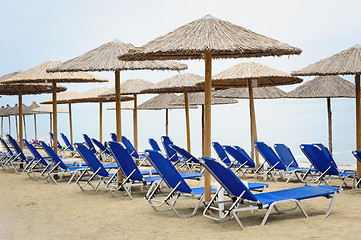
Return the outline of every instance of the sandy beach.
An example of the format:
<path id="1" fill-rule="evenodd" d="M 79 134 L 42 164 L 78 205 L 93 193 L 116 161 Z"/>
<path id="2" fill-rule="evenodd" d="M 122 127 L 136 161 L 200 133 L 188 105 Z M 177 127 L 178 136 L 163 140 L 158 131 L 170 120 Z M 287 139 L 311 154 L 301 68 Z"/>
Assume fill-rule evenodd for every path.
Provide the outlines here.
<path id="1" fill-rule="evenodd" d="M 359 226 L 361 222 L 361 208 L 360 204 L 361 192 L 355 189 L 347 188 L 337 195 L 331 215 L 327 219 L 321 218 L 328 208 L 329 200 L 322 198 L 307 200 L 301 202 L 309 216 L 307 220 L 299 210 L 286 214 L 278 214 L 273 211 L 266 225 L 262 226 L 259 225 L 266 211 L 260 210 L 253 213 L 249 212 L 239 213 L 246 230 L 241 230 L 236 222 L 217 223 L 202 216 L 200 210 L 196 216 L 189 218 L 177 218 L 173 212 L 156 212 L 145 203 L 144 196 L 145 190 L 133 191 L 134 200 L 124 197 L 114 198 L 102 187 L 99 195 L 93 192 L 82 192 L 74 183 L 57 185 L 43 181 L 34 181 L 25 174 L 18 175 L 0 170 L 1 195 L 0 202 L 0 239 L 7 239 L 100 239 L 110 238 L 117 239 L 238 239 L 242 238 L 253 239 L 357 239 L 361 233 Z M 296 187 L 304 185 L 300 183 L 268 182 L 270 186 L 267 191 Z M 189 210 L 197 201 L 188 201 L 179 205 Z M 334 180 L 332 184 L 337 185 L 338 181 Z M 252 177 L 247 181 L 255 181 Z"/>

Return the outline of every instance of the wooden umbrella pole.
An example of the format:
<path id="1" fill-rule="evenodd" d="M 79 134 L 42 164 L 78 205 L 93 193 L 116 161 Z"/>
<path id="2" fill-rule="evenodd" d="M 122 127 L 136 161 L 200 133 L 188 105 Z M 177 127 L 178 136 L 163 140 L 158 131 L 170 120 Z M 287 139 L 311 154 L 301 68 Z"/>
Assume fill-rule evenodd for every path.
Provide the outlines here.
<path id="1" fill-rule="evenodd" d="M 15 122 L 16 126 L 15 124 L 16 128 L 16 135 L 17 141 L 19 136 L 18 124 L 18 120 L 17 115 L 14 115 L 15 119 Z"/>
<path id="2" fill-rule="evenodd" d="M 102 124 L 103 126 L 102 121 L 102 114 L 103 116 L 102 109 L 102 101 L 100 101 L 99 104 L 99 139 L 101 143 L 103 142 L 102 139 Z"/>
<path id="3" fill-rule="evenodd" d="M 332 141 L 332 115 L 331 104 L 331 100 L 328 96 L 327 100 L 327 104 L 328 118 L 328 129 L 329 147 L 330 153 L 333 154 Z"/>
<path id="4" fill-rule="evenodd" d="M 202 127 L 202 156 L 205 156 L 204 145 L 204 121 L 205 117 L 204 114 L 205 112 L 204 105 L 202 105 L 202 117 L 201 115 L 202 121 L 201 125 Z"/>
<path id="5" fill-rule="evenodd" d="M 2 115 L 1 120 L 1 136 L 3 139 L 3 122 L 4 118 Z"/>
<path id="6" fill-rule="evenodd" d="M 37 140 L 37 129 L 36 118 L 36 114 L 34 114 L 34 126 L 35 136 L 35 140 Z"/>
<path id="7" fill-rule="evenodd" d="M 169 115 L 168 110 L 170 109 L 165 109 L 166 111 L 166 120 L 165 124 L 166 130 L 166 136 L 170 136 L 168 134 L 168 125 Z"/>
<path id="8" fill-rule="evenodd" d="M 189 110 L 188 93 L 188 89 L 184 90 L 184 94 L 185 108 L 186 125 L 187 142 L 187 151 L 190 152 L 191 152 L 191 148 L 190 131 L 190 127 L 189 114 Z"/>
<path id="9" fill-rule="evenodd" d="M 115 92 L 116 110 L 116 129 L 117 137 L 118 141 L 122 142 L 121 123 L 121 107 L 120 88 L 120 73 L 117 69 L 117 71 L 115 71 Z M 121 181 L 123 180 L 123 175 L 121 171 L 118 171 L 118 180 Z"/>
<path id="10" fill-rule="evenodd" d="M 24 114 L 23 116 L 23 127 L 24 127 L 23 131 L 25 138 L 26 139 L 27 139 L 26 124 L 26 119 Z"/>
<path id="11" fill-rule="evenodd" d="M 10 114 L 9 116 L 9 120 L 8 118 L 9 122 L 9 130 L 8 134 L 11 135 L 11 123 Z"/>
<path id="12" fill-rule="evenodd" d="M 22 86 L 20 85 L 18 90 L 19 100 L 19 145 L 21 150 L 23 150 L 23 112 L 22 95 Z"/>
<path id="13" fill-rule="evenodd" d="M 71 144 L 73 147 L 73 135 L 72 120 L 72 112 L 71 103 L 68 104 L 69 112 L 69 122 L 70 134 L 70 138 Z"/>
<path id="14" fill-rule="evenodd" d="M 210 51 L 205 51 L 204 55 L 205 61 L 205 132 L 204 137 L 205 145 L 204 149 L 205 157 L 211 157 L 211 89 L 212 59 L 212 55 Z M 210 173 L 206 170 L 205 169 L 204 175 L 205 197 L 204 201 L 208 203 L 211 199 L 211 178 Z"/>
<path id="15" fill-rule="evenodd" d="M 58 153 L 57 142 L 57 134 L 58 136 L 57 129 L 57 108 L 56 91 L 56 81 L 53 81 L 52 84 L 53 92 L 52 90 L 53 108 L 53 143 L 53 148 L 56 154 Z"/>
<path id="16" fill-rule="evenodd" d="M 133 118 L 133 131 L 134 143 L 133 143 L 136 150 L 138 151 L 138 132 L 137 109 L 137 94 L 134 94 L 134 101 Z"/>
<path id="17" fill-rule="evenodd" d="M 257 140 L 257 134 L 256 121 L 254 104 L 253 89 L 252 84 L 252 80 L 248 80 L 249 101 L 250 114 L 251 126 L 251 148 L 252 156 L 255 161 L 256 165 L 256 169 L 260 166 L 259 159 L 259 155 L 257 151 L 255 151 L 254 142 L 258 141 Z"/>
<path id="18" fill-rule="evenodd" d="M 357 150 L 361 150 L 361 113 L 360 90 L 360 74 L 357 74 L 355 77 L 356 96 L 356 146 Z M 360 161 L 357 161 L 357 175 L 360 176 L 361 176 L 361 165 Z"/>
<path id="19" fill-rule="evenodd" d="M 49 113 L 50 125 L 50 130 L 48 131 L 53 132 L 52 118 L 52 113 Z"/>

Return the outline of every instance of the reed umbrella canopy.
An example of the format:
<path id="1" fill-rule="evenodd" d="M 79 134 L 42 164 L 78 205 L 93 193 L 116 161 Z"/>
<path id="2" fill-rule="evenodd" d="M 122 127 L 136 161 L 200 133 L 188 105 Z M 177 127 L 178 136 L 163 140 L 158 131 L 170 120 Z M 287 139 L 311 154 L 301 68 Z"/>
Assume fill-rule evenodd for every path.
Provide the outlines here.
<path id="1" fill-rule="evenodd" d="M 52 68 L 62 63 L 61 61 L 52 60 L 43 63 L 39 65 L 25 71 L 17 73 L 13 76 L 9 77 L 2 82 L 7 84 L 22 83 L 20 84 L 29 83 L 52 83 L 52 95 L 54 100 L 53 107 L 53 122 L 54 142 L 57 142 L 57 122 L 56 99 L 56 87 L 57 82 L 79 83 L 92 82 L 107 82 L 108 80 L 103 78 L 97 77 L 90 73 L 78 72 L 62 73 L 60 72 L 50 73 L 46 71 L 48 68 Z M 56 144 L 54 144 L 54 151 L 57 153 L 58 150 Z"/>
<path id="2" fill-rule="evenodd" d="M 315 76 L 338 75 L 351 75 L 355 74 L 356 115 L 356 146 L 357 150 L 361 150 L 361 94 L 360 90 L 361 60 L 361 45 L 358 44 L 354 46 L 329 57 L 321 60 L 297 71 L 292 72 L 291 74 L 297 76 Z M 359 177 L 361 174 L 361 163 L 357 160 L 357 173 Z"/>
<path id="3" fill-rule="evenodd" d="M 129 53 L 119 57 L 123 60 L 165 60 L 172 59 L 176 60 L 185 59 L 205 59 L 205 157 L 211 157 L 211 94 L 212 58 L 240 58 L 251 57 L 274 56 L 298 54 L 303 50 L 253 32 L 245 28 L 236 25 L 229 22 L 218 19 L 208 14 L 202 18 L 189 23 L 182 26 L 169 33 L 159 37 L 151 41 L 139 48 L 129 51 Z M 210 201 L 210 179 L 210 175 L 206 170 L 205 175 L 205 201 Z"/>
<path id="4" fill-rule="evenodd" d="M 188 97 L 189 105 L 204 105 L 205 103 L 205 96 L 204 92 L 191 92 L 193 93 L 189 93 Z M 232 104 L 239 103 L 235 100 L 230 98 L 223 98 L 217 97 L 219 91 L 223 91 L 221 90 L 216 90 L 215 92 L 214 90 L 212 95 L 211 102 L 212 105 L 225 104 Z M 184 96 L 180 95 L 181 96 L 177 96 L 177 98 L 170 103 L 173 105 L 180 105 L 184 106 L 185 105 Z"/>
<path id="5" fill-rule="evenodd" d="M 329 149 L 332 155 L 333 152 L 332 135 L 332 117 L 331 102 L 331 98 L 355 98 L 355 85 L 352 83 L 338 76 L 320 76 L 313 79 L 298 87 L 292 91 L 288 93 L 287 98 L 327 98 L 328 128 L 328 139 Z"/>
<path id="6" fill-rule="evenodd" d="M 253 89 L 253 98 L 256 99 L 270 99 L 281 98 L 285 98 L 287 97 L 287 93 L 277 87 L 258 87 Z M 214 96 L 218 98 L 228 98 L 245 99 L 249 99 L 249 92 L 247 88 L 227 88 L 229 89 L 219 90 L 215 92 Z"/>

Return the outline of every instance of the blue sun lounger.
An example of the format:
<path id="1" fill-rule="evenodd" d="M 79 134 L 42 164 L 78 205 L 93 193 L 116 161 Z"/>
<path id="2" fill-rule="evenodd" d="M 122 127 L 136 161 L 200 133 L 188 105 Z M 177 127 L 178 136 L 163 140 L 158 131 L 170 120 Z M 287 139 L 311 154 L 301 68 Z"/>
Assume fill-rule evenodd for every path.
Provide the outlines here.
<path id="1" fill-rule="evenodd" d="M 30 164 L 33 159 L 33 157 L 29 154 L 24 154 L 17 142 L 13 139 L 11 135 L 7 135 L 8 141 L 9 139 L 10 144 L 13 148 L 15 153 L 14 154 L 12 157 L 7 160 L 4 164 L 4 166 L 7 166 L 9 170 L 11 170 L 10 166 L 13 168 L 14 172 L 19 173 L 21 172 L 20 169 L 23 168 L 22 171 Z"/>
<path id="2" fill-rule="evenodd" d="M 161 151 L 161 150 L 157 142 L 153 138 L 149 138 L 148 141 L 153 150 L 160 151 Z"/>
<path id="3" fill-rule="evenodd" d="M 117 135 L 114 133 L 110 133 L 111 140 L 113 141 L 117 141 Z"/>
<path id="4" fill-rule="evenodd" d="M 191 154 L 189 152 L 182 148 L 176 145 L 172 144 L 171 145 L 168 145 L 186 160 L 184 161 L 182 161 L 182 163 L 179 168 L 181 169 L 182 167 L 186 166 L 188 170 L 192 170 L 193 169 L 197 166 L 200 166 L 201 168 L 200 164 L 199 159 L 198 159 Z"/>
<path id="5" fill-rule="evenodd" d="M 175 214 L 179 217 L 190 217 L 195 215 L 204 198 L 204 187 L 200 187 L 192 188 L 186 183 L 180 174 L 172 164 L 161 152 L 153 150 L 146 150 L 146 154 L 149 160 L 159 173 L 161 175 L 162 179 L 171 190 L 167 195 L 161 195 L 163 197 L 165 197 L 161 200 L 155 198 L 160 197 L 160 196 L 156 194 L 161 184 L 158 182 L 153 183 L 150 190 L 153 190 L 148 194 L 146 196 L 148 206 L 149 204 L 156 211 L 161 211 L 158 209 L 165 205 L 170 208 L 166 210 L 173 210 Z M 175 207 L 177 202 L 183 200 L 190 200 L 194 199 L 198 200 L 198 201 L 191 214 L 181 215 Z M 211 189 L 211 192 L 216 192 L 216 189 Z"/>
<path id="6" fill-rule="evenodd" d="M 66 151 L 72 153 L 73 156 L 77 153 L 73 146 L 71 144 L 69 140 L 65 134 L 61 133 L 60 134 L 60 135 L 63 140 L 63 141 L 65 144 L 66 145 L 64 149 L 63 147 L 63 151 Z"/>
<path id="7" fill-rule="evenodd" d="M 15 157 L 15 152 L 11 150 L 7 144 L 4 139 L 0 138 L 0 141 L 4 148 L 5 148 L 6 152 L 7 153 L 5 153 L 1 156 L 0 163 L 3 169 L 6 170 L 5 167 L 5 162 L 6 162 L 10 159 L 14 157 Z"/>
<path id="8" fill-rule="evenodd" d="M 142 161 L 138 164 L 141 165 L 142 165 L 143 161 L 147 159 L 146 158 L 144 155 L 140 155 L 135 148 L 131 142 L 124 136 L 122 136 L 122 142 L 132 157 L 136 159 L 136 160 L 140 160 Z"/>
<path id="9" fill-rule="evenodd" d="M 255 170 L 255 164 L 254 162 L 245 151 L 245 150 L 237 146 L 224 145 L 223 147 L 225 150 L 227 152 L 238 162 L 240 166 L 234 171 L 236 172 L 241 171 L 242 175 L 242 176 L 246 177 L 245 173 L 246 173 L 250 170 Z"/>
<path id="10" fill-rule="evenodd" d="M 84 188 L 89 185 L 92 189 L 89 191 L 94 191 L 98 193 L 97 190 L 99 186 L 102 182 L 106 184 L 114 174 L 116 174 L 119 170 L 116 171 L 116 173 L 109 173 L 110 169 L 118 169 L 117 164 L 112 164 L 106 165 L 102 164 L 91 150 L 81 143 L 75 143 L 76 148 L 83 160 L 86 162 L 89 167 L 83 171 L 79 177 L 75 182 L 79 186 L 82 191 L 88 191 Z"/>
<path id="11" fill-rule="evenodd" d="M 161 176 L 155 176 L 149 177 L 143 176 L 143 175 L 134 161 L 133 157 L 131 156 L 129 152 L 126 148 L 123 143 L 115 141 L 110 141 L 109 145 L 112 155 L 115 160 L 125 179 L 120 182 L 116 181 L 115 176 L 110 179 L 106 185 L 106 187 L 114 198 L 114 192 L 120 189 L 124 189 L 129 197 L 133 199 L 131 193 L 132 187 L 136 186 L 140 186 L 149 185 L 155 181 L 161 180 Z"/>
<path id="12" fill-rule="evenodd" d="M 312 181 L 319 184 L 323 182 L 327 185 L 332 176 L 339 177 L 342 181 L 340 187 L 341 189 L 345 183 L 346 186 L 346 181 L 351 177 L 354 181 L 355 176 L 355 172 L 340 172 L 337 167 L 337 166 L 327 148 L 320 146 L 320 144 L 301 144 L 300 148 L 305 155 L 312 164 L 317 170 L 321 174 L 317 178 Z M 329 177 L 327 181 L 326 179 L 327 175 Z"/>
<path id="13" fill-rule="evenodd" d="M 309 168 L 303 168 L 287 167 L 274 151 L 272 148 L 263 142 L 255 142 L 255 146 L 264 159 L 265 161 L 261 166 L 260 168 L 256 170 L 255 175 L 259 174 L 262 176 L 269 176 L 272 181 L 272 179 L 276 181 L 277 181 L 276 176 L 276 174 L 279 174 L 281 178 L 283 178 L 283 174 L 288 175 L 286 182 L 290 182 L 288 181 L 294 176 L 299 180 L 303 179 L 299 177 L 298 174 L 305 174 L 309 172 Z M 261 169 L 266 162 L 269 166 L 269 167 L 265 172 L 261 173 L 260 172 Z"/>
<path id="14" fill-rule="evenodd" d="M 223 211 L 225 216 L 221 217 L 217 217 L 212 211 L 219 211 L 217 199 L 221 189 L 218 190 L 206 207 L 203 212 L 204 216 L 212 219 L 218 222 L 223 222 L 229 218 L 236 220 L 241 228 L 244 229 L 240 219 L 237 215 L 238 212 L 243 211 L 249 211 L 263 209 L 268 209 L 261 223 L 261 226 L 265 224 L 273 208 L 280 213 L 295 211 L 298 206 L 306 218 L 309 217 L 299 202 L 302 200 L 320 197 L 332 198 L 325 217 L 329 216 L 336 195 L 340 190 L 335 187 L 327 186 L 308 186 L 263 193 L 253 194 L 227 166 L 220 161 L 208 158 L 202 158 L 204 166 L 210 173 L 221 185 L 227 193 L 229 198 L 229 208 Z M 296 204 L 294 208 L 283 210 L 281 211 L 277 206 L 285 203 L 289 203 L 292 202 Z"/>
<path id="15" fill-rule="evenodd" d="M 54 144 L 54 136 L 52 132 L 49 132 L 50 137 L 51 141 L 51 146 L 55 145 Z M 63 149 L 60 143 L 59 142 L 58 140 L 57 143 L 57 147 L 59 151 L 59 155 L 63 150 Z"/>
<path id="16" fill-rule="evenodd" d="M 172 163 L 174 165 L 175 165 L 181 162 L 185 162 L 185 159 L 179 157 L 176 151 L 170 147 L 170 145 L 174 145 L 173 141 L 167 136 L 162 136 L 161 138 L 163 146 L 164 149 L 168 158 Z"/>
<path id="17" fill-rule="evenodd" d="M 219 160 L 220 160 L 226 164 L 227 166 L 232 167 L 234 163 L 231 161 L 227 154 L 222 145 L 217 142 L 212 142 L 213 149 L 214 149 L 217 154 Z"/>
<path id="18" fill-rule="evenodd" d="M 40 155 L 36 148 L 25 139 L 23 139 L 23 141 L 26 147 L 31 153 L 33 156 L 33 161 L 24 168 L 24 172 L 26 172 L 30 178 L 40 180 L 40 178 L 44 178 L 44 173 L 50 170 L 53 165 L 50 164 L 50 157 L 44 157 Z M 36 175 L 35 172 L 39 172 L 39 176 Z"/>
<path id="19" fill-rule="evenodd" d="M 69 178 L 68 184 L 77 176 L 78 176 L 89 167 L 85 166 L 71 167 L 69 167 L 65 164 L 59 156 L 55 153 L 53 149 L 44 142 L 40 140 L 40 143 L 44 150 L 51 159 L 52 159 L 54 166 L 46 175 L 46 179 L 48 182 L 50 178 L 52 180 L 57 184 L 61 181 L 65 175 L 70 175 L 70 180 Z M 56 174 L 60 178 L 58 179 L 54 178 Z"/>
<path id="20" fill-rule="evenodd" d="M 88 147 L 94 154 L 98 156 L 99 154 L 99 153 L 96 149 L 93 143 L 90 138 L 87 134 L 83 134 L 83 139 L 84 137 L 85 142 Z"/>
<path id="21" fill-rule="evenodd" d="M 97 146 L 100 151 L 100 155 L 104 160 L 111 161 L 112 159 L 112 157 L 110 149 L 109 149 L 102 144 L 101 142 L 94 138 L 92 138 L 93 143 Z"/>
<path id="22" fill-rule="evenodd" d="M 352 152 L 356 159 L 360 162 L 361 162 L 361 151 L 357 150 L 356 150 Z M 360 176 L 356 176 L 358 177 L 358 181 L 356 182 L 354 186 L 355 186 L 356 189 L 361 190 L 361 178 Z"/>

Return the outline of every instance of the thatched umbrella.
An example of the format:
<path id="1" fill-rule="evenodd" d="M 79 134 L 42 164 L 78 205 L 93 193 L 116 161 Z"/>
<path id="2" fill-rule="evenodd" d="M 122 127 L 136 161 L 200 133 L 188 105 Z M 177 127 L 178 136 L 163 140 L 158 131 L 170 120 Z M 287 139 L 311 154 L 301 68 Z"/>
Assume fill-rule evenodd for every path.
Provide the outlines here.
<path id="1" fill-rule="evenodd" d="M 27 71 L 11 73 L 1 77 L 0 80 L 1 85 L 0 88 L 0 95 L 19 95 L 19 135 L 20 147 L 23 148 L 23 129 L 22 116 L 23 112 L 22 105 L 23 107 L 22 100 L 23 95 L 47 93 L 53 92 L 54 95 L 57 92 L 65 91 L 67 88 L 60 86 L 56 88 L 56 84 L 41 83 L 29 81 L 28 80 L 35 77 L 37 72 L 31 69 Z"/>
<path id="2" fill-rule="evenodd" d="M 187 148 L 188 152 L 191 152 L 190 134 L 189 111 L 188 96 L 188 92 L 197 92 L 204 91 L 204 87 L 200 86 L 196 86 L 196 83 L 204 80 L 204 77 L 195 74 L 189 73 L 181 73 L 183 74 L 178 74 L 162 81 L 157 83 L 157 84 L 150 88 L 142 91 L 142 93 L 184 93 L 185 109 L 186 126 L 187 140 Z"/>
<path id="3" fill-rule="evenodd" d="M 287 55 L 296 54 L 300 54 L 302 50 L 253 32 L 249 30 L 229 22 L 218 19 L 210 15 L 208 15 L 203 18 L 184 25 L 165 35 L 161 36 L 137 49 L 132 50 L 127 54 L 120 58 L 123 60 L 161 60 L 176 59 L 180 60 L 195 59 L 205 59 L 205 65 L 205 157 L 211 157 L 211 90 L 212 86 L 211 81 L 211 74 L 212 58 L 238 58 Z M 210 201 L 210 175 L 206 170 L 205 175 L 205 201 Z"/>
<path id="4" fill-rule="evenodd" d="M 333 150 L 332 145 L 332 117 L 331 102 L 331 98 L 355 98 L 355 88 L 354 84 L 338 76 L 320 76 L 298 87 L 292 91 L 288 93 L 287 98 L 327 98 L 328 125 L 329 145 L 329 149 L 332 155 Z"/>
<path id="5" fill-rule="evenodd" d="M 147 89 L 153 86 L 154 86 L 154 84 L 148 81 L 146 81 L 142 79 L 130 79 L 120 84 L 120 88 L 123 89 L 121 92 L 122 95 L 127 94 L 132 94 L 134 95 L 133 108 L 133 137 L 134 141 L 133 143 L 136 150 L 138 151 L 138 130 L 137 111 L 138 101 L 137 96 L 142 90 Z M 112 89 L 105 93 L 104 92 L 104 97 L 108 97 L 107 98 L 116 96 L 115 95 L 115 89 Z M 123 103 L 120 108 L 123 109 Z"/>
<path id="6" fill-rule="evenodd" d="M 202 118 L 201 116 L 202 122 L 202 149 L 202 156 L 203 156 L 205 152 L 204 151 L 204 120 L 205 122 L 204 113 L 204 107 L 205 99 L 204 101 L 205 96 L 204 92 L 193 92 L 188 95 L 188 102 L 190 106 L 202 105 Z M 237 103 L 237 101 L 233 99 L 225 98 L 221 98 L 215 97 L 216 93 L 220 90 L 214 92 L 214 93 L 212 97 L 211 98 L 211 104 L 213 105 L 226 104 L 233 104 Z M 184 96 L 179 96 L 170 104 L 179 105 L 185 105 L 185 100 Z"/>
<path id="7" fill-rule="evenodd" d="M 27 138 L 26 128 L 25 115 L 28 115 L 30 111 L 28 107 L 24 104 L 22 104 L 22 111 L 23 129 L 25 131 L 23 131 L 25 138 L 26 140 Z M 9 113 L 9 114 L 14 116 L 16 120 L 16 123 L 18 117 L 20 118 L 19 110 L 20 108 L 18 104 L 16 104 L 11 110 Z M 19 139 L 19 132 L 16 133 L 18 133 L 17 138 L 18 141 Z"/>
<path id="8" fill-rule="evenodd" d="M 57 94 L 57 104 L 68 104 L 69 118 L 69 125 L 70 139 L 72 146 L 73 144 L 73 139 L 72 120 L 72 110 L 71 106 L 72 102 L 70 99 L 73 99 L 81 96 L 81 94 L 77 92 L 71 90 L 67 90 L 67 91 Z M 40 103 L 43 104 L 53 104 L 52 97 L 50 97 L 50 98 Z"/>
<path id="9" fill-rule="evenodd" d="M 9 129 L 8 129 L 9 131 L 8 132 L 11 136 L 11 122 L 10 115 L 8 113 L 12 108 L 8 103 L 7 105 L 4 109 L 1 114 L 2 117 L 9 117 L 9 127 L 8 125 Z"/>
<path id="10" fill-rule="evenodd" d="M 356 110 L 356 146 L 357 150 L 361 150 L 361 116 L 360 85 L 361 63 L 361 45 L 357 45 L 332 56 L 319 61 L 304 68 L 294 72 L 292 72 L 292 75 L 301 76 L 312 76 L 341 75 L 351 75 L 355 74 Z M 358 176 L 361 176 L 361 162 L 357 161 L 357 168 Z"/>
<path id="11" fill-rule="evenodd" d="M 97 77 L 91 74 L 82 72 L 60 73 L 47 73 L 46 69 L 55 67 L 63 62 L 53 60 L 52 61 L 48 61 L 32 68 L 26 71 L 18 73 L 13 76 L 2 81 L 5 83 L 22 83 L 20 84 L 29 83 L 36 83 L 51 82 L 53 88 L 52 95 L 54 100 L 56 100 L 56 86 L 57 82 L 75 82 L 79 83 L 92 82 L 107 82 L 108 80 L 103 78 Z M 54 101 L 53 106 L 53 122 L 54 142 L 57 143 L 57 120 L 56 101 Z M 56 144 L 54 144 L 54 151 L 57 153 L 58 150 Z"/>
<path id="12" fill-rule="evenodd" d="M 28 108 L 30 113 L 28 114 L 33 114 L 34 118 L 34 127 L 35 139 L 37 139 L 37 128 L 36 115 L 37 113 L 32 110 L 35 109 L 39 107 L 39 106 L 34 100 L 31 105 Z"/>
<path id="13" fill-rule="evenodd" d="M 1 123 L 1 137 L 3 137 L 3 122 L 5 107 L 3 106 L 2 105 L 0 109 Z"/>
<path id="14" fill-rule="evenodd" d="M 302 79 L 294 77 L 289 74 L 258 63 L 250 62 L 244 62 L 246 63 L 241 63 L 223 71 L 217 74 L 212 77 L 212 85 L 218 87 L 248 87 L 248 94 L 250 111 L 251 127 L 251 155 L 255 160 L 257 168 L 259 165 L 259 155 L 254 149 L 254 142 L 257 141 L 256 119 L 255 115 L 253 87 L 259 87 L 281 85 L 293 84 L 302 82 Z M 275 94 L 272 98 L 286 97 L 282 90 L 268 89 L 263 88 L 263 91 L 257 91 L 257 93 L 267 92 L 268 94 L 275 93 Z M 239 91 L 244 93 L 246 90 L 239 90 Z M 200 85 L 205 85 L 203 81 Z"/>
<path id="15" fill-rule="evenodd" d="M 160 110 L 165 109 L 166 113 L 166 119 L 165 123 L 166 131 L 166 136 L 168 136 L 168 130 L 169 114 L 168 110 L 171 109 L 183 109 L 183 106 L 177 106 L 170 103 L 177 99 L 177 95 L 173 93 L 162 93 L 152 98 L 140 105 L 139 105 L 138 109 L 141 110 Z M 190 107 L 193 108 L 197 108 L 195 107 Z"/>

